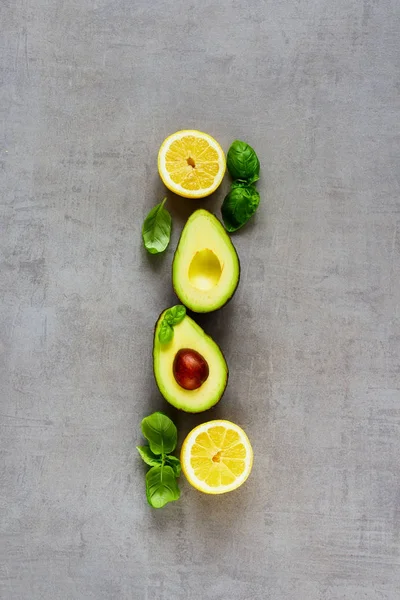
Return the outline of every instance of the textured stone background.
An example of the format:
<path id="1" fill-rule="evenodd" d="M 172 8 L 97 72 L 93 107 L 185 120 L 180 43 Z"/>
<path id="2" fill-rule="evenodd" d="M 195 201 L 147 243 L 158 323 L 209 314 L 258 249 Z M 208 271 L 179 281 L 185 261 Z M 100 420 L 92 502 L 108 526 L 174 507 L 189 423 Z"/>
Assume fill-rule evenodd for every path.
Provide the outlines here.
<path id="1" fill-rule="evenodd" d="M 400 5 L 398 0 L 228 0 L 203 0 L 0 0 L 1 345 L 0 596 L 6 600 L 396 600 L 400 597 L 400 353 L 399 310 Z M 176 415 L 183 437 L 195 423 L 217 416 L 233 419 L 246 429 L 254 445 L 256 460 L 251 478 L 240 491 L 217 499 L 201 495 L 182 482 L 182 500 L 159 512 L 150 510 L 144 499 L 144 468 L 135 452 L 141 418 L 154 409 L 167 409 L 153 382 L 151 359 L 152 329 L 159 312 L 175 300 L 170 283 L 170 265 L 179 230 L 196 204 L 167 196 L 176 229 L 166 256 L 149 257 L 142 248 L 140 234 L 143 215 L 166 194 L 155 170 L 157 150 L 165 135 L 188 126 L 211 132 L 226 149 L 236 136 L 252 143 L 262 162 L 261 207 L 254 221 L 233 237 L 242 261 L 242 280 L 234 300 L 224 310 L 199 320 L 225 351 L 232 374 L 227 392 L 217 409 L 201 416 Z M 204 206 L 218 212 L 228 181 Z"/>

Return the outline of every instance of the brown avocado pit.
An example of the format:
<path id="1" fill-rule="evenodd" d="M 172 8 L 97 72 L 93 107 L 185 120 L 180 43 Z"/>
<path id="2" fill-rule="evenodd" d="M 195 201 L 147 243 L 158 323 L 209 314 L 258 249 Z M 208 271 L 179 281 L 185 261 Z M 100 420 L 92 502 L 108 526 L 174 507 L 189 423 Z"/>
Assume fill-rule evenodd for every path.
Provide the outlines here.
<path id="1" fill-rule="evenodd" d="M 173 363 L 173 373 L 176 381 L 184 390 L 194 390 L 199 388 L 207 379 L 209 375 L 209 367 L 207 362 L 201 354 L 195 350 L 188 348 L 181 348 L 176 354 Z"/>

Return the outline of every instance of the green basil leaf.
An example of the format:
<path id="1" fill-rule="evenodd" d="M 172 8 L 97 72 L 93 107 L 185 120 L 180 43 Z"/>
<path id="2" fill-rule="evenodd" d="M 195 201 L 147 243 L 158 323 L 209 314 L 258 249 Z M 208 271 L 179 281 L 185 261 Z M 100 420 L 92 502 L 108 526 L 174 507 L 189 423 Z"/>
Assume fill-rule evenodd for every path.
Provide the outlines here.
<path id="1" fill-rule="evenodd" d="M 260 201 L 260 197 L 254 186 L 240 187 L 234 186 L 225 198 L 221 208 L 222 215 L 224 224 L 227 231 L 231 232 L 235 231 L 244 225 L 251 217 L 257 209 Z"/>
<path id="2" fill-rule="evenodd" d="M 168 465 L 152 467 L 146 474 L 146 494 L 148 502 L 153 508 L 161 508 L 169 502 L 178 500 L 180 496 L 180 492 L 173 469 Z"/>
<path id="3" fill-rule="evenodd" d="M 228 151 L 227 158 L 227 167 L 233 179 L 243 180 L 249 184 L 254 182 L 259 178 L 260 164 L 256 153 L 252 147 L 243 141 L 237 140 L 233 142 Z"/>
<path id="4" fill-rule="evenodd" d="M 161 456 L 156 455 L 150 450 L 149 446 L 138 446 L 136 447 L 140 455 L 143 460 L 147 465 L 154 466 L 162 464 L 162 460 Z"/>
<path id="5" fill-rule="evenodd" d="M 169 325 L 173 326 L 179 324 L 184 318 L 186 314 L 186 308 L 182 305 L 177 305 L 167 310 L 165 314 L 164 319 Z"/>
<path id="6" fill-rule="evenodd" d="M 142 229 L 142 235 L 145 248 L 152 254 L 162 253 L 168 246 L 170 239 L 172 224 L 171 214 L 164 208 L 166 197 L 162 202 L 151 209 L 144 221 Z"/>
<path id="7" fill-rule="evenodd" d="M 179 458 L 176 457 L 171 455 L 167 455 L 166 457 L 165 455 L 165 464 L 166 464 L 172 467 L 173 471 L 174 471 L 175 477 L 179 477 L 181 474 L 181 464 Z"/>
<path id="8" fill-rule="evenodd" d="M 141 428 L 144 436 L 148 441 L 151 450 L 154 454 L 159 455 L 167 454 L 173 452 L 177 444 L 177 428 L 170 418 L 160 412 L 156 412 L 142 420 Z"/>
<path id="9" fill-rule="evenodd" d="M 170 342 L 173 338 L 174 333 L 173 329 L 169 323 L 164 319 L 163 318 L 159 332 L 159 340 L 161 344 L 165 344 Z"/>

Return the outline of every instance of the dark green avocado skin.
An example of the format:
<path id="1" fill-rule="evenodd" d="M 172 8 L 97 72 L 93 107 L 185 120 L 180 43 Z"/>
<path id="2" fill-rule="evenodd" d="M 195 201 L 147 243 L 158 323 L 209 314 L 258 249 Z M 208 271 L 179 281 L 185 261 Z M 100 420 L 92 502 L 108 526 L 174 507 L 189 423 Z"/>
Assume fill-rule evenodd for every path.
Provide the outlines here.
<path id="1" fill-rule="evenodd" d="M 153 339 L 153 348 L 152 352 L 153 366 L 153 373 L 156 384 L 160 394 L 164 397 L 156 379 L 154 371 L 154 356 L 155 338 L 157 330 L 157 327 L 160 321 L 165 310 L 165 308 L 160 314 L 157 320 L 154 328 Z M 224 357 L 227 366 L 227 370 L 225 384 L 223 391 L 218 402 L 207 410 L 211 410 L 217 406 L 221 400 L 225 393 L 228 384 L 229 376 L 229 367 L 224 354 L 220 347 L 220 350 Z M 192 412 L 192 414 L 202 414 L 195 411 L 190 411 L 179 408 L 173 407 L 175 410 L 179 410 L 181 412 Z M 202 411 L 205 412 L 207 411 Z"/>
<path id="2" fill-rule="evenodd" d="M 190 309 L 193 313 L 204 314 L 212 313 L 217 311 L 226 306 L 232 299 L 237 289 L 240 282 L 241 274 L 241 264 L 239 256 L 232 241 L 232 246 L 235 252 L 238 262 L 239 269 L 237 283 L 231 295 L 224 304 L 217 308 L 213 310 L 195 311 Z M 173 284 L 173 265 L 175 260 L 175 256 L 180 243 L 183 230 L 180 236 L 175 250 L 174 255 L 171 266 L 171 278 L 173 290 L 179 299 L 179 296 Z M 216 215 L 213 216 L 217 218 Z"/>

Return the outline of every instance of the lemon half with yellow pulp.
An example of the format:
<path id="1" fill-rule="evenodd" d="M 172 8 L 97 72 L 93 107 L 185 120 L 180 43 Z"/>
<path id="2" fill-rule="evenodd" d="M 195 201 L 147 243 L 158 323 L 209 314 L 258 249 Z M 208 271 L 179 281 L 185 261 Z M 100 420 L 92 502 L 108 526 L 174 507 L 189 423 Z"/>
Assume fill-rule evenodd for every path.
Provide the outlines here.
<path id="1" fill-rule="evenodd" d="M 195 130 L 183 130 L 170 135 L 161 145 L 158 156 L 158 170 L 161 178 L 167 188 L 178 195 L 189 198 L 203 198 L 214 192 L 221 183 L 226 169 L 226 160 L 223 150 L 216 140 L 208 134 Z"/>
<path id="2" fill-rule="evenodd" d="M 253 451 L 249 440 L 242 428 L 232 422 L 224 420 L 214 420 L 198 426 L 189 433 L 183 444 L 181 452 L 181 459 L 182 469 L 190 484 L 200 491 L 210 494 L 222 494 L 236 489 L 244 483 L 251 472 L 253 460 Z"/>

